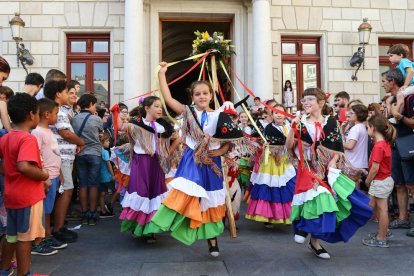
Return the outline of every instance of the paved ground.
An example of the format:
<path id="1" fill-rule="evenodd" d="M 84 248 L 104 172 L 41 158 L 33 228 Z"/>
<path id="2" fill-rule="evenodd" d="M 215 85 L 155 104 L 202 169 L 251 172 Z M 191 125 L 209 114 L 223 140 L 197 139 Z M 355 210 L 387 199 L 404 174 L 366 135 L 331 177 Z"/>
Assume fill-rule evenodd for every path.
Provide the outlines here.
<path id="1" fill-rule="evenodd" d="M 361 239 L 368 233 L 376 230 L 376 223 L 370 222 L 356 234 L 348 244 L 323 244 L 333 258 L 328 261 L 316 258 L 305 245 L 294 244 L 290 226 L 277 226 L 273 229 L 267 229 L 261 224 L 242 218 L 238 224 L 239 230 L 237 239 L 231 239 L 227 230 L 219 239 L 220 257 L 214 258 L 209 256 L 206 241 L 200 241 L 189 247 L 182 244 L 172 238 L 167 234 L 158 235 L 156 244 L 146 244 L 144 240 L 132 238 L 129 234 L 120 234 L 119 229 L 119 221 L 115 218 L 109 218 L 100 221 L 97 226 L 83 226 L 79 231 L 79 240 L 56 255 L 47 257 L 37 256 L 32 257 L 32 271 L 52 275 L 143 275 L 147 276 L 176 275 L 300 275 L 414 275 L 414 238 L 405 237 L 406 230 L 393 230 L 394 238 L 390 241 L 391 247 L 387 249 L 371 248 L 361 245 Z"/>

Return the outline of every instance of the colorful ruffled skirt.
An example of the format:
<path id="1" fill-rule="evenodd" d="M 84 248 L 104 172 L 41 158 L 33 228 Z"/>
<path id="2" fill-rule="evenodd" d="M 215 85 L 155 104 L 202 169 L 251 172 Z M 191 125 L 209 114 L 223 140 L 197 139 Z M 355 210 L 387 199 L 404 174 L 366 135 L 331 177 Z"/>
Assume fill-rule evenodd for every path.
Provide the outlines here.
<path id="1" fill-rule="evenodd" d="M 356 232 L 361 227 L 367 223 L 372 216 L 372 209 L 369 205 L 369 198 L 355 187 L 355 183 L 337 169 L 330 168 L 328 175 L 329 187 L 318 186 L 316 190 L 312 188 L 306 191 L 295 193 L 292 203 L 291 221 L 292 221 L 296 232 L 298 230 L 311 234 L 313 238 L 317 238 L 332 243 L 341 242 L 339 241 L 347 242 Z"/>
<path id="2" fill-rule="evenodd" d="M 274 156 L 269 156 L 268 163 L 262 162 L 259 167 L 258 171 L 252 173 L 251 180 L 252 186 L 249 187 L 250 193 L 250 198 L 246 213 L 246 218 L 261 222 L 291 224 L 289 219 L 291 211 L 291 202 L 294 194 L 296 179 L 296 171 L 292 164 L 290 163 L 288 153 L 286 153 L 277 160 Z"/>
<path id="3" fill-rule="evenodd" d="M 248 158 L 246 157 L 244 157 L 239 160 L 239 173 L 237 179 L 241 187 L 245 187 L 245 188 L 249 187 L 251 174 L 251 169 L 249 165 Z"/>
<path id="4" fill-rule="evenodd" d="M 176 239 L 189 246 L 197 240 L 214 238 L 220 235 L 224 229 L 222 219 L 225 215 L 225 196 L 226 192 L 223 186 L 223 178 L 218 176 L 209 165 L 196 165 L 193 157 L 194 151 L 187 147 L 177 169 L 175 177 L 168 185 L 170 189 L 168 196 L 163 201 L 161 206 L 151 221 L 150 226 L 155 231 L 171 231 L 171 235 Z M 221 169 L 221 161 L 219 157 L 212 158 L 216 165 Z"/>
<path id="5" fill-rule="evenodd" d="M 149 228 L 149 223 L 161 205 L 162 200 L 167 196 L 168 192 L 165 183 L 165 175 L 159 163 L 157 155 L 152 156 L 152 157 L 146 154 L 134 154 L 131 163 L 130 181 L 126 192 L 122 202 L 122 211 L 120 217 L 122 221 L 121 226 L 121 232 L 126 232 L 130 231 L 136 236 L 142 236 L 157 233 L 156 229 Z"/>

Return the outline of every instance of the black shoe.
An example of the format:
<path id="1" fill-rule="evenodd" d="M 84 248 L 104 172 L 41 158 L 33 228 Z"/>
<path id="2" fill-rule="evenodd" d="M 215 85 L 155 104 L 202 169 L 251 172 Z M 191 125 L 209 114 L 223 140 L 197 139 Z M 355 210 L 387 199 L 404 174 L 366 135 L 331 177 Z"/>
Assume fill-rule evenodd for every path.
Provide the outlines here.
<path id="1" fill-rule="evenodd" d="M 100 218 L 104 218 L 102 219 L 107 218 L 114 217 L 114 214 L 109 212 L 105 212 L 105 213 L 100 212 L 99 217 Z"/>
<path id="2" fill-rule="evenodd" d="M 70 230 L 65 227 L 64 227 L 60 229 L 62 230 L 61 231 L 65 232 L 66 234 L 71 236 L 76 239 L 78 238 L 78 233 L 77 233 L 74 231 Z"/>
<path id="3" fill-rule="evenodd" d="M 209 239 L 207 240 L 209 248 L 210 255 L 214 257 L 218 257 L 219 255 L 219 251 L 217 238 L 212 238 L 214 239 Z M 216 241 L 216 245 L 214 246 L 213 247 L 211 241 L 212 241 L 214 240 Z"/>
<path id="4" fill-rule="evenodd" d="M 105 210 L 111 214 L 114 214 L 113 206 L 109 203 L 110 204 L 106 204 L 105 206 Z"/>
<path id="5" fill-rule="evenodd" d="M 317 249 L 312 245 L 311 241 L 309 241 L 308 248 L 318 257 L 324 259 L 329 259 L 331 258 L 328 252 L 321 246 L 321 249 Z"/>
<path id="6" fill-rule="evenodd" d="M 99 217 L 97 212 L 92 212 L 94 213 L 91 213 L 88 223 L 88 225 L 93 226 L 97 224 L 98 223 L 98 219 Z"/>
<path id="7" fill-rule="evenodd" d="M 146 237 L 146 242 L 150 244 L 155 243 L 156 241 L 155 234 L 151 234 L 150 236 Z"/>
<path id="8" fill-rule="evenodd" d="M 75 242 L 77 238 L 76 238 L 71 234 L 64 231 L 64 228 L 61 228 L 59 231 L 55 232 L 52 233 L 53 237 L 59 241 L 65 243 L 71 243 Z"/>

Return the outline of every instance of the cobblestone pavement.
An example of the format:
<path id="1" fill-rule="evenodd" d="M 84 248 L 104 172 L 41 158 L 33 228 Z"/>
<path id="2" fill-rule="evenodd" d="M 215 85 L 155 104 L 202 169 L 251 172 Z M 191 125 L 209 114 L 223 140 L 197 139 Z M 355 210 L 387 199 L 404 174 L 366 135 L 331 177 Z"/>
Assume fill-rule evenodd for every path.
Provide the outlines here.
<path id="1" fill-rule="evenodd" d="M 220 257 L 214 258 L 209 256 L 206 241 L 199 241 L 191 246 L 186 246 L 175 240 L 167 234 L 158 234 L 156 244 L 148 244 L 142 239 L 135 239 L 129 234 L 121 234 L 119 231 L 120 221 L 115 217 L 101 220 L 97 226 L 83 226 L 78 230 L 79 240 L 53 256 L 32 256 L 32 271 L 52 275 L 155 275 L 302 275 L 414 275 L 414 239 L 405 235 L 406 230 L 393 230 L 394 236 L 390 241 L 390 248 L 372 248 L 362 245 L 361 239 L 371 232 L 376 231 L 376 222 L 370 222 L 363 228 L 359 230 L 349 243 L 330 244 L 322 243 L 332 256 L 331 260 L 322 260 L 315 257 L 305 244 L 295 244 L 290 226 L 277 226 L 273 229 L 266 229 L 263 224 L 241 218 L 238 224 L 238 237 L 234 239 L 230 238 L 227 229 L 219 239 Z M 70 227 L 75 225 L 71 223 Z"/>

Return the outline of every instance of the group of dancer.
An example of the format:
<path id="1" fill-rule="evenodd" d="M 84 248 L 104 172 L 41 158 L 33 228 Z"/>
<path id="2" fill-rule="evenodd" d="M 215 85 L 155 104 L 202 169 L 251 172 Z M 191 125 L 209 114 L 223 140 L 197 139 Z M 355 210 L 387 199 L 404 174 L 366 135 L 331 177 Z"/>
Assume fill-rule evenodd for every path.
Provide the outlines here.
<path id="1" fill-rule="evenodd" d="M 267 101 L 266 118 L 256 122 L 254 127 L 249 124 L 247 113 L 237 114 L 231 105 L 213 111 L 210 107 L 214 92 L 209 82 L 196 80 L 190 88 L 193 105 L 185 106 L 172 97 L 166 79 L 167 64 L 162 61 L 158 75 L 162 99 L 151 95 L 142 101 L 140 116 L 132 117 L 129 123 L 121 124 L 119 129 L 127 133 L 128 143 L 119 152 L 130 154 L 130 175 L 122 201 L 121 232 L 132 232 L 134 236 L 145 236 L 150 243 L 156 240 L 155 234 L 169 231 L 174 238 L 189 246 L 198 240 L 207 240 L 209 252 L 214 257 L 220 255 L 217 238 L 224 230 L 223 220 L 226 215 L 226 186 L 224 180 L 228 180 L 230 190 L 237 179 L 246 189 L 245 199 L 248 203 L 245 218 L 264 223 L 269 227 L 275 224 L 292 224 L 296 243 L 304 243 L 309 234 L 308 247 L 320 258 L 329 259 L 330 255 L 321 245 L 320 240 L 332 243 L 349 240 L 372 216 L 372 209 L 369 205 L 369 198 L 354 187 L 355 183 L 347 177 L 361 172 L 351 166 L 344 156 L 340 128 L 335 118 L 326 113 L 327 101 L 325 93 L 317 88 L 306 89 L 302 96 L 303 115 L 290 120 L 284 115 L 285 107 L 273 101 Z M 174 134 L 174 128 L 163 119 L 163 101 L 175 113 L 182 116 L 180 135 Z M 166 185 L 166 177 L 174 170 L 173 178 Z M 261 133 L 265 139 L 254 139 L 255 133 Z M 185 145 L 177 160 L 180 142 Z M 231 166 L 229 170 L 222 171 L 222 163 Z M 240 126 L 232 119 L 238 115 L 241 122 Z M 253 166 L 251 176 L 249 163 Z M 239 210 L 234 210 L 237 218 Z"/>

